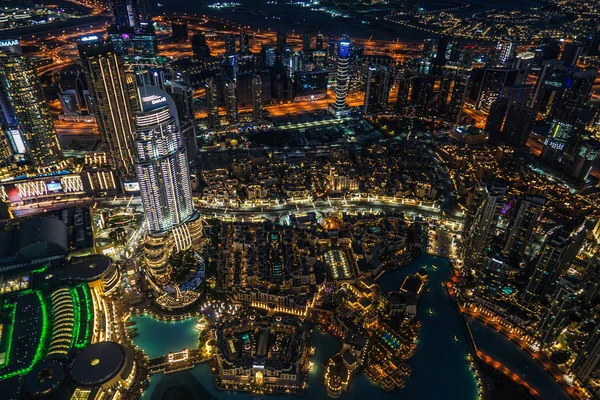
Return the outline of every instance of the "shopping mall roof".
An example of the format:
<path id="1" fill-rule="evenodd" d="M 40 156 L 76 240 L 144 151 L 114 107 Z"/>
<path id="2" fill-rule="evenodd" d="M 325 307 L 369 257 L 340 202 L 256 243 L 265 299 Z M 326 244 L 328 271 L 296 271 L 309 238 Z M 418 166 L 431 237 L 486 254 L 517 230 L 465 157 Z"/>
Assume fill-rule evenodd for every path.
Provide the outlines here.
<path id="1" fill-rule="evenodd" d="M 71 365 L 71 373 L 72 377 L 77 384 L 83 386 L 98 386 L 103 384 L 116 377 L 122 369 L 126 361 L 126 353 L 124 348 L 119 344 L 112 342 L 101 342 L 88 346 L 76 355 Z"/>

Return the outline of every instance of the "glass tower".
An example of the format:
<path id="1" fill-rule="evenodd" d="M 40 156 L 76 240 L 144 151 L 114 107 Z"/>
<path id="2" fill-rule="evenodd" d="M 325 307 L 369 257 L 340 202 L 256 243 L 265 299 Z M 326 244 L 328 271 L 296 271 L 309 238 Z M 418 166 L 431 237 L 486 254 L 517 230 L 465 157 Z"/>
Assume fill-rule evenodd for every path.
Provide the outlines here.
<path id="1" fill-rule="evenodd" d="M 15 45 L 8 47 L 0 47 L 0 90 L 4 105 L 2 109 L 6 123 L 13 126 L 7 126 L 8 138 L 14 154 L 25 153 L 34 167 L 41 169 L 54 166 L 63 159 L 56 132 L 51 115 L 44 97 L 40 81 L 34 66 L 22 53 L 17 41 L 13 39 Z"/>
<path id="2" fill-rule="evenodd" d="M 93 99 L 94 111 L 100 132 L 109 147 L 113 163 L 121 177 L 129 177 L 134 175 L 134 158 L 133 147 L 134 115 L 137 104 L 137 92 L 134 76 L 125 74 L 120 56 L 114 51 L 112 44 L 98 40 L 94 37 L 84 38 L 78 42 L 79 52 Z"/>
<path id="3" fill-rule="evenodd" d="M 159 233 L 166 232 L 189 220 L 194 213 L 188 161 L 184 139 L 181 135 L 177 111 L 174 102 L 166 92 L 153 86 L 140 87 L 141 103 L 142 111 L 136 114 L 135 149 L 136 160 L 135 167 L 139 182 L 142 201 L 148 224 L 148 228 L 151 233 Z"/>
<path id="4" fill-rule="evenodd" d="M 342 114 L 347 108 L 346 99 L 348 91 L 349 76 L 350 48 L 350 41 L 346 40 L 342 40 L 339 45 L 337 64 L 336 81 L 335 93 L 336 97 L 334 108 L 335 114 L 338 115 Z"/>

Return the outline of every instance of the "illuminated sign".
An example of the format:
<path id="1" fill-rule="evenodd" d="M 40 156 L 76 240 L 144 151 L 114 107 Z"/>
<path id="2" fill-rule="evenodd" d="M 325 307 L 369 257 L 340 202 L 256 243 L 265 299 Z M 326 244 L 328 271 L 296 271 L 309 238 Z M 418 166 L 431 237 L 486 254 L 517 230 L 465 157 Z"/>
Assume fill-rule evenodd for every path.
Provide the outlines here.
<path id="1" fill-rule="evenodd" d="M 146 102 L 150 102 L 153 105 L 160 104 L 167 101 L 166 97 L 162 96 L 152 95 L 151 96 L 147 96 L 142 98 L 142 101 L 148 103 Z"/>
<path id="2" fill-rule="evenodd" d="M 19 44 L 19 40 L 17 39 L 12 39 L 8 40 L 0 40 L 0 47 L 7 47 L 18 46 Z"/>
<path id="3" fill-rule="evenodd" d="M 60 182 L 52 181 L 46 183 L 47 190 L 51 192 L 57 192 L 62 190 L 62 186 Z"/>
<path id="4" fill-rule="evenodd" d="M 136 192 L 140 191 L 140 186 L 138 182 L 125 182 L 124 185 L 124 190 L 127 192 Z"/>
<path id="5" fill-rule="evenodd" d="M 95 40 L 98 40 L 98 36 L 92 35 L 94 36 L 87 36 L 82 38 L 81 41 L 83 42 Z"/>

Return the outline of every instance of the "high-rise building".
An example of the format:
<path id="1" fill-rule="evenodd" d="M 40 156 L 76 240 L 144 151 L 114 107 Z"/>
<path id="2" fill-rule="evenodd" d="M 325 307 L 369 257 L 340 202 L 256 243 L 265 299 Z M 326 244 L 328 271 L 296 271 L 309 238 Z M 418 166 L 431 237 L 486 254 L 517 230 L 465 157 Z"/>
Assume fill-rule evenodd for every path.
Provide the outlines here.
<path id="1" fill-rule="evenodd" d="M 142 24 L 152 24 L 148 0 L 108 0 L 112 15 L 112 23 L 120 28 L 128 27 L 138 31 Z"/>
<path id="2" fill-rule="evenodd" d="M 13 155 L 24 154 L 34 167 L 41 172 L 58 164 L 63 158 L 56 132 L 49 109 L 46 102 L 38 75 L 32 63 L 22 53 L 18 40 L 8 40 L 2 42 L 8 45 L 0 47 L 0 103 L 4 117 L 0 119 L 6 134 L 7 141 L 11 144 Z"/>
<path id="3" fill-rule="evenodd" d="M 368 67 L 363 108 L 363 113 L 367 115 L 383 110 L 387 107 L 390 88 L 390 71 L 386 66 L 378 65 L 372 65 Z"/>
<path id="4" fill-rule="evenodd" d="M 139 106 L 135 78 L 125 73 L 120 56 L 115 52 L 111 44 L 97 39 L 84 38 L 78 42 L 80 56 L 93 99 L 94 111 L 99 130 L 104 140 L 108 145 L 113 164 L 121 177 L 130 177 L 134 175 L 133 165 L 135 160 L 133 146 L 134 120 L 135 112 Z"/>
<path id="5" fill-rule="evenodd" d="M 458 120 L 465 101 L 467 79 L 468 79 L 467 75 L 460 73 L 455 73 L 453 75 L 449 90 L 449 100 L 446 102 L 442 116 L 449 122 L 456 123 Z"/>
<path id="6" fill-rule="evenodd" d="M 530 106 L 540 113 L 544 116 L 550 115 L 552 110 L 560 101 L 566 88 L 569 77 L 569 72 L 562 62 L 555 60 L 552 60 L 543 62 L 539 75 L 532 97 Z"/>
<path id="7" fill-rule="evenodd" d="M 205 87 L 206 104 L 207 112 L 207 126 L 212 129 L 216 128 L 219 124 L 218 96 L 217 90 L 217 86 L 214 80 L 210 79 L 206 82 Z"/>
<path id="8" fill-rule="evenodd" d="M 482 279 L 479 279 L 477 285 L 477 290 L 480 296 L 491 301 L 495 300 L 500 294 L 505 286 L 510 272 L 512 268 L 509 260 L 498 254 L 492 257 L 485 257 L 482 269 L 483 270 Z"/>
<path id="9" fill-rule="evenodd" d="M 303 37 L 303 49 L 302 47 L 303 52 L 309 52 L 311 49 L 311 35 L 310 31 L 305 31 Z"/>
<path id="10" fill-rule="evenodd" d="M 324 41 L 324 36 L 323 34 L 319 32 L 317 35 L 316 40 L 316 50 L 318 50 L 320 51 L 324 49 L 323 45 Z"/>
<path id="11" fill-rule="evenodd" d="M 516 47 L 516 43 L 506 39 L 498 40 L 495 51 L 495 61 L 496 65 L 505 66 L 508 62 L 514 58 L 515 54 Z"/>
<path id="12" fill-rule="evenodd" d="M 580 381 L 585 384 L 599 365 L 600 363 L 600 328 L 598 326 L 590 335 L 585 346 L 577 357 L 571 369 Z"/>
<path id="13" fill-rule="evenodd" d="M 594 166 L 600 152 L 600 145 L 597 141 L 591 140 L 586 140 L 577 147 L 574 161 L 575 161 L 573 169 L 569 169 L 570 175 L 577 180 L 582 181 L 586 181 Z"/>
<path id="14" fill-rule="evenodd" d="M 198 150 L 197 146 L 196 127 L 193 93 L 193 89 L 189 81 L 183 80 L 170 80 L 166 87 L 175 104 L 179 117 L 180 131 L 183 138 L 184 138 L 189 162 L 192 167 L 195 165 Z"/>
<path id="15" fill-rule="evenodd" d="M 499 68 L 486 68 L 483 77 L 478 96 L 477 107 L 487 111 L 493 102 L 500 94 L 503 87 L 515 84 L 519 72 L 517 69 Z"/>
<path id="16" fill-rule="evenodd" d="M 486 255 L 486 250 L 489 246 L 500 215 L 506 194 L 507 188 L 502 184 L 487 182 L 477 188 L 470 205 L 464 225 L 463 261 L 466 268 L 473 268 L 477 267 Z"/>
<path id="17" fill-rule="evenodd" d="M 566 90 L 562 99 L 562 104 L 569 105 L 582 106 L 589 101 L 592 88 L 598 74 L 597 69 L 593 68 L 573 72 L 568 81 L 566 86 Z"/>
<path id="18" fill-rule="evenodd" d="M 519 199 L 514 207 L 508 225 L 503 250 L 503 254 L 512 259 L 520 259 L 524 254 L 532 234 L 538 225 L 543 212 L 546 199 L 536 196 L 526 196 Z M 504 213 L 510 212 L 510 209 L 502 209 Z"/>
<path id="19" fill-rule="evenodd" d="M 262 65 L 264 68 L 268 68 L 274 66 L 276 57 L 275 48 L 263 46 L 261 51 Z"/>
<path id="20" fill-rule="evenodd" d="M 581 283 L 578 279 L 569 276 L 562 278 L 558 281 L 549 305 L 544 314 L 538 327 L 537 334 L 540 340 L 543 345 L 551 345 L 557 338 L 560 332 L 566 324 L 568 316 L 570 315 L 577 300 L 582 293 L 581 287 Z"/>
<path id="21" fill-rule="evenodd" d="M 254 122 L 259 123 L 262 121 L 262 78 L 258 74 L 253 77 L 252 82 L 252 113 Z"/>
<path id="22" fill-rule="evenodd" d="M 502 131 L 502 138 L 508 143 L 513 146 L 520 147 L 524 147 L 526 144 L 534 124 L 535 120 L 534 110 L 526 105 L 521 103 L 513 103 L 508 108 L 505 122 Z"/>
<path id="23" fill-rule="evenodd" d="M 410 83 L 411 77 L 403 74 L 399 77 L 398 84 L 398 92 L 396 104 L 396 112 L 403 116 L 407 114 L 409 107 L 409 103 Z"/>
<path id="24" fill-rule="evenodd" d="M 551 292 L 552 287 L 557 281 L 560 276 L 565 273 L 567 269 L 573 261 L 578 251 L 581 246 L 580 233 L 575 230 L 574 234 L 565 229 L 559 229 L 549 235 L 544 242 L 538 256 L 534 262 L 534 269 L 522 295 L 522 300 L 525 304 L 534 305 L 544 298 L 547 294 Z"/>
<path id="25" fill-rule="evenodd" d="M 250 50 L 249 39 L 248 35 L 245 31 L 241 31 L 240 34 L 240 54 L 243 55 L 248 55 L 250 54 Z"/>
<path id="26" fill-rule="evenodd" d="M 186 22 L 172 22 L 171 26 L 172 30 L 172 34 L 171 37 L 174 41 L 179 42 L 187 42 L 188 38 L 188 26 Z"/>
<path id="27" fill-rule="evenodd" d="M 503 97 L 499 97 L 491 104 L 486 122 L 484 129 L 492 138 L 497 138 L 500 131 L 505 118 L 508 104 L 508 99 Z"/>
<path id="28" fill-rule="evenodd" d="M 164 91 L 152 86 L 140 87 L 141 111 L 135 115 L 136 125 L 135 137 L 136 157 L 135 168 L 140 188 L 140 192 L 148 226 L 148 230 L 152 233 L 161 233 L 166 232 L 190 219 L 194 212 L 192 197 L 188 162 L 184 140 L 179 129 L 179 120 L 176 107 L 170 96 Z"/>
<path id="29" fill-rule="evenodd" d="M 583 52 L 583 47 L 577 43 L 571 42 L 566 43 L 560 59 L 564 64 L 565 66 L 570 67 L 575 67 L 579 58 Z"/>
<path id="30" fill-rule="evenodd" d="M 238 110 L 237 97 L 236 82 L 232 80 L 228 80 L 224 82 L 224 90 L 226 111 L 227 119 L 229 124 L 234 124 L 238 122 Z"/>
<path id="31" fill-rule="evenodd" d="M 206 38 L 203 32 L 198 32 L 193 35 L 191 39 L 192 50 L 195 58 L 199 59 L 208 58 L 211 56 L 210 49 L 207 43 Z"/>
<path id="32" fill-rule="evenodd" d="M 225 54 L 228 55 L 235 55 L 236 53 L 236 40 L 234 35 L 230 34 L 226 36 L 225 41 Z"/>
<path id="33" fill-rule="evenodd" d="M 339 43 L 339 48 L 337 60 L 336 80 L 335 93 L 336 97 L 333 109 L 336 116 L 340 116 L 345 113 L 348 108 L 346 102 L 346 98 L 348 93 L 349 79 L 350 42 L 349 40 L 345 39 Z"/>
<path id="34" fill-rule="evenodd" d="M 280 31 L 277 32 L 276 41 L 276 49 L 279 54 L 282 53 L 287 44 L 287 37 L 286 32 Z"/>
<path id="35" fill-rule="evenodd" d="M 413 107 L 415 116 L 424 117 L 429 115 L 433 107 L 434 90 L 436 82 L 435 76 L 421 74 L 411 79 L 411 106 Z"/>
<path id="36" fill-rule="evenodd" d="M 63 159 L 63 155 L 59 145 L 51 115 L 46 102 L 38 74 L 33 65 L 23 54 L 18 40 L 6 40 L 0 48 L 0 104 L 3 117 L 0 117 L 0 134 L 5 131 L 6 139 L 10 144 L 13 155 L 25 155 L 31 164 L 41 172 L 53 167 Z"/>

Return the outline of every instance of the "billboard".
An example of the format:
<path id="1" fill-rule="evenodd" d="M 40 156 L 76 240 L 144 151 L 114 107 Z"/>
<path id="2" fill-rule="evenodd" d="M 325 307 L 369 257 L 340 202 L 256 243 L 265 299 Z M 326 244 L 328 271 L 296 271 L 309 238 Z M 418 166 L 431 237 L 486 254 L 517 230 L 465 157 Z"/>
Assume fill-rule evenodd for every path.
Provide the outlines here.
<path id="1" fill-rule="evenodd" d="M 50 182 L 46 182 L 46 186 L 48 191 L 51 192 L 55 192 L 62 191 L 62 186 L 60 182 L 52 181 L 48 181 Z"/>

